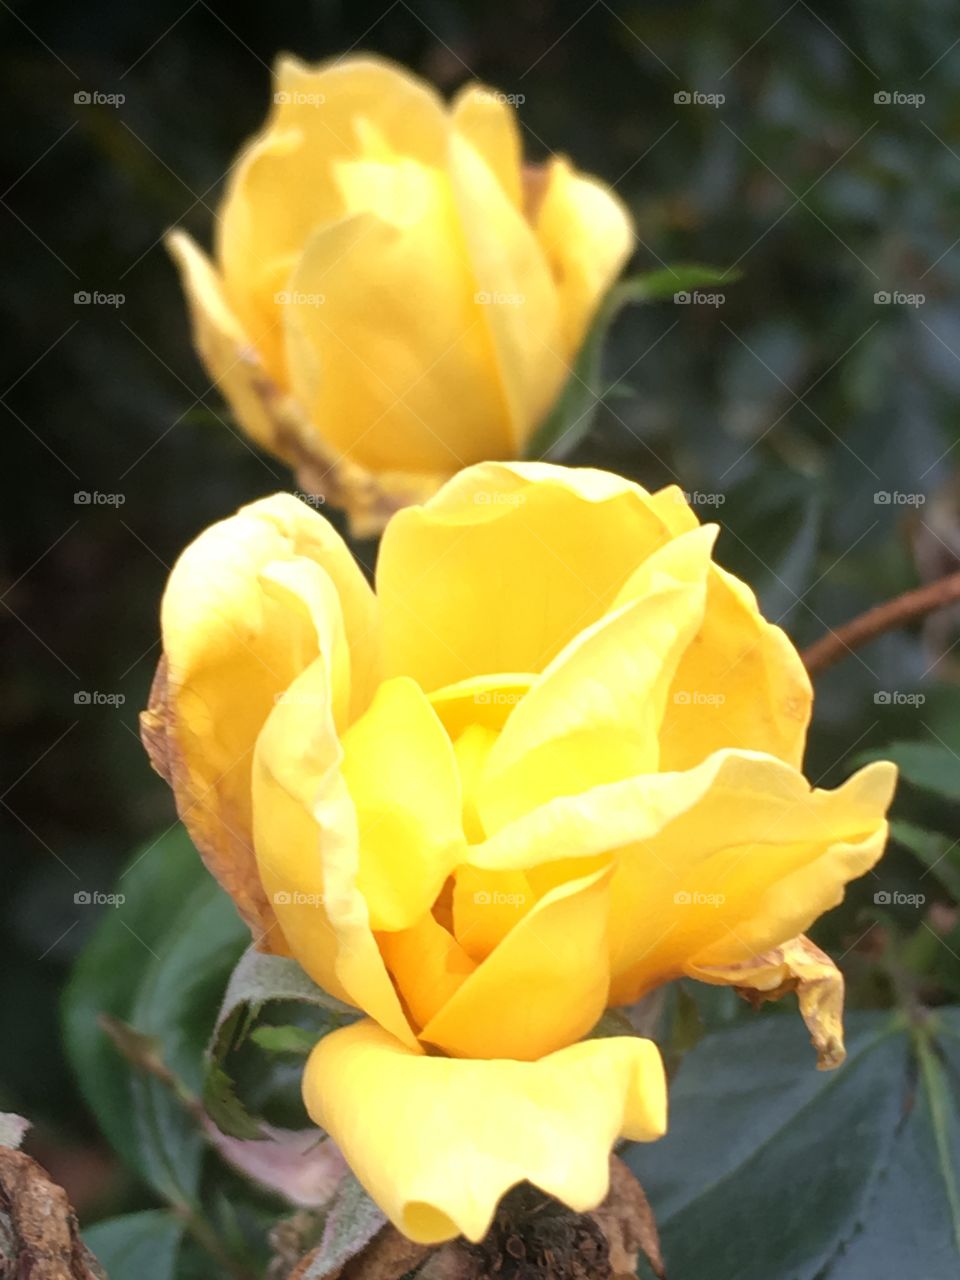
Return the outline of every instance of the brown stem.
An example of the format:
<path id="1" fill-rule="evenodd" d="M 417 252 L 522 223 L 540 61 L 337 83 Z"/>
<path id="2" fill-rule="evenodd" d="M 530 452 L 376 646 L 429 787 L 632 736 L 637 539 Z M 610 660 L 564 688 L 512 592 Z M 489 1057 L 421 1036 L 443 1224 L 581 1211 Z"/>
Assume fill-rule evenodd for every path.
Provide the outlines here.
<path id="1" fill-rule="evenodd" d="M 827 634 L 803 651 L 801 657 L 810 675 L 818 674 L 880 635 L 904 625 L 933 611 L 960 600 L 960 571 L 905 593 L 893 599 L 876 606 Z"/>

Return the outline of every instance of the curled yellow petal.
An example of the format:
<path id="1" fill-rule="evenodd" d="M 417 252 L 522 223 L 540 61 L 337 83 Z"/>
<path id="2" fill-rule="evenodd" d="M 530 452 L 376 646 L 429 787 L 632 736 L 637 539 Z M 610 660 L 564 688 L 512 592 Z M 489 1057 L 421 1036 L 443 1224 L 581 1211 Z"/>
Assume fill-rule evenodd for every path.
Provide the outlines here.
<path id="1" fill-rule="evenodd" d="M 580 1213 L 596 1207 L 608 1193 L 610 1148 L 620 1136 L 644 1142 L 661 1136 L 666 1126 L 666 1090 L 660 1054 L 650 1040 L 616 1037 L 580 1042 L 532 1062 L 496 1059 L 476 1061 L 415 1055 L 374 1024 L 364 1021 L 326 1036 L 312 1052 L 303 1081 L 304 1101 L 314 1121 L 330 1133 L 362 1183 L 400 1231 L 416 1241 L 432 1245 L 461 1234 L 476 1242 L 486 1234 L 501 1196 L 525 1179 Z"/>
<path id="2" fill-rule="evenodd" d="M 833 961 L 808 938 L 801 935 L 767 952 L 729 966 L 712 966 L 695 958 L 686 965 L 687 976 L 716 985 L 732 985 L 755 1004 L 778 999 L 789 992 L 796 992 L 800 1010 L 816 1050 L 818 1068 L 824 1071 L 841 1065 L 845 1057 L 843 1029 L 844 982 L 842 974 Z"/>
<path id="3" fill-rule="evenodd" d="M 327 521 L 290 495 L 277 495 L 251 505 L 205 531 L 179 558 L 168 583 L 162 606 L 164 659 L 143 724 L 151 755 L 172 784 L 179 813 L 211 871 L 234 898 L 243 917 L 268 947 L 281 940 L 272 932 L 275 916 L 259 882 L 253 853 L 251 771 L 256 740 L 276 701 L 324 645 L 335 651 L 343 716 L 365 705 L 375 678 L 377 626 L 374 597 L 343 541 Z"/>
<path id="4" fill-rule="evenodd" d="M 332 993 L 359 1007 L 411 1047 L 417 1045 L 376 943 L 367 904 L 358 887 L 361 858 L 357 812 L 341 770 L 342 752 L 333 721 L 332 694 L 325 656 L 320 656 L 299 676 L 273 708 L 257 740 L 252 781 L 256 856 L 260 874 L 291 951 L 314 981 Z"/>
<path id="5" fill-rule="evenodd" d="M 565 883 L 547 893 L 527 912 L 517 911 L 517 922 L 490 955 L 469 975 L 421 1031 L 421 1040 L 459 1057 L 508 1057 L 530 1061 L 581 1038 L 596 1024 L 606 1004 L 609 982 L 606 923 L 609 912 L 610 868 Z M 469 934 L 462 919 L 458 921 L 458 942 L 466 949 Z"/>
<path id="6" fill-rule="evenodd" d="M 545 669 L 505 725 L 487 760 L 478 806 L 487 830 L 494 830 L 560 794 L 583 792 L 593 786 L 653 772 L 658 766 L 660 725 L 671 679 L 702 618 L 715 526 L 702 526 L 666 544 L 648 557 L 640 569 L 645 587 L 636 598 L 583 630 Z"/>

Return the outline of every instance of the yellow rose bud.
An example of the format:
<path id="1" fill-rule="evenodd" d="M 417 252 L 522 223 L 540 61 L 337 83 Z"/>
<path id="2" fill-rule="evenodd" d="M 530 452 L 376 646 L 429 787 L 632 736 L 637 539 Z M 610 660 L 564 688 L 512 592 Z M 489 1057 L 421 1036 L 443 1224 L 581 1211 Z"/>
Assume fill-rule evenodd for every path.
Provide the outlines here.
<path id="1" fill-rule="evenodd" d="M 751 590 L 711 561 L 715 526 L 702 526 L 675 487 L 652 494 L 610 473 L 492 462 L 463 471 L 426 504 L 397 513 L 384 532 L 374 593 L 327 520 L 290 496 L 268 497 L 204 532 L 173 569 L 162 607 L 164 658 L 144 725 L 149 746 L 208 865 L 237 900 L 260 945 L 294 956 L 317 983 L 367 1016 L 319 1041 L 303 1079 L 306 1104 L 397 1227 L 419 1242 L 484 1236 L 500 1196 L 524 1178 L 582 1212 L 606 1194 L 609 1149 L 618 1137 L 652 1140 L 665 1131 L 665 1083 L 654 1044 L 631 1036 L 586 1039 L 607 1006 L 629 1003 L 680 975 L 734 985 L 767 999 L 795 989 L 824 1066 L 842 1059 L 842 982 L 834 964 L 801 936 L 882 853 L 895 768 L 871 763 L 834 792 L 810 788 L 800 771 L 812 691 L 799 657 L 782 631 L 762 618 Z"/>
<path id="2" fill-rule="evenodd" d="M 611 191 L 558 156 L 542 167 L 524 169 L 517 114 L 507 95 L 471 83 L 448 106 L 429 85 L 397 66 L 365 55 L 311 68 L 288 56 L 277 63 L 272 111 L 234 165 L 218 220 L 213 263 L 178 230 L 167 241 L 181 271 L 200 353 L 244 431 L 297 468 L 304 486 L 345 507 L 359 536 L 379 530 L 392 510 L 427 496 L 462 467 L 490 457 L 517 457 L 558 396 L 597 307 L 631 251 L 633 232 L 629 215 Z"/>

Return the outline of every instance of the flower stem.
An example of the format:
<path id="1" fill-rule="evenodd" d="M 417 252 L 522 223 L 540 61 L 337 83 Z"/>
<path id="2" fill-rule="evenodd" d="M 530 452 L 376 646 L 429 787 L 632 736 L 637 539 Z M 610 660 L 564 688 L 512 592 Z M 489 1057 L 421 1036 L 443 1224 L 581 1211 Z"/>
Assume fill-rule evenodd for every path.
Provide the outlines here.
<path id="1" fill-rule="evenodd" d="M 960 572 L 956 572 L 878 605 L 830 632 L 802 651 L 801 656 L 809 674 L 816 675 L 880 635 L 909 623 L 947 605 L 960 601 Z"/>

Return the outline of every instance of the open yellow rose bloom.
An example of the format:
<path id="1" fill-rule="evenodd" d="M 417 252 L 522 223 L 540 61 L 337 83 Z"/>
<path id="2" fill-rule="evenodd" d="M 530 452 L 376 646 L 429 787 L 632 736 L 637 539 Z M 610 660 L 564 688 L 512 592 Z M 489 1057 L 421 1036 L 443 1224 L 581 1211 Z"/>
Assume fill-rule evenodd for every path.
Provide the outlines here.
<path id="1" fill-rule="evenodd" d="M 518 121 L 506 95 L 471 83 L 448 106 L 429 85 L 384 60 L 354 56 L 314 68 L 286 56 L 277 63 L 273 106 L 265 125 L 236 160 L 219 216 L 213 263 L 183 231 L 171 234 L 168 244 L 181 269 L 200 353 L 240 424 L 257 442 L 298 467 L 302 483 L 346 508 L 360 535 L 379 529 L 392 509 L 427 496 L 463 466 L 492 457 L 518 457 L 562 389 L 597 306 L 632 250 L 631 216 L 609 190 L 556 156 L 543 167 L 524 168 Z"/>
<path id="2" fill-rule="evenodd" d="M 143 727 L 152 757 L 174 786 L 180 812 L 211 869 L 234 897 L 261 947 L 293 956 L 317 983 L 367 1016 L 319 1042 L 305 1069 L 304 1094 L 311 1116 L 333 1136 L 361 1181 L 400 1229 L 419 1242 L 485 1235 L 500 1196 L 524 1178 L 582 1212 L 606 1194 L 609 1150 L 618 1137 L 655 1140 L 666 1129 L 665 1081 L 654 1043 L 632 1036 L 585 1039 L 604 1011 L 684 975 L 773 994 L 795 988 L 824 1066 L 842 1059 L 842 983 L 830 960 L 799 935 L 880 857 L 895 769 L 872 763 L 835 791 L 811 789 L 800 771 L 812 691 L 797 653 L 781 630 L 762 619 L 750 589 L 711 562 L 715 526 L 701 526 L 677 488 L 653 493 L 605 472 L 497 463 L 468 468 L 425 504 L 395 514 L 382 539 L 374 592 L 329 522 L 289 495 L 260 500 L 200 535 L 175 566 L 162 606 L 164 657 Z"/>

